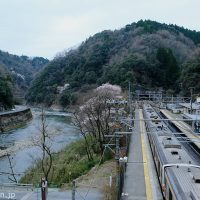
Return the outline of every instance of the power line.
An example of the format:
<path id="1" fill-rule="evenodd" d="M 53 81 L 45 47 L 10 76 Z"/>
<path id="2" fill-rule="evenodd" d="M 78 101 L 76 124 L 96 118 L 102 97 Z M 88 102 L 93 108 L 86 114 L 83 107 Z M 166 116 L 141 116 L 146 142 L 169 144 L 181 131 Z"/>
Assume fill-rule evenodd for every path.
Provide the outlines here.
<path id="1" fill-rule="evenodd" d="M 105 146 L 100 160 L 98 164 L 96 172 L 98 172 L 98 171 L 100 167 L 100 165 L 104 156 L 105 152 L 105 151 L 107 148 L 107 146 Z M 96 175 L 96 173 L 94 173 L 94 175 L 90 183 L 89 189 L 88 190 L 85 196 L 85 199 L 87 197 L 90 191 L 92 186 L 92 182 L 93 182 Z M 107 145 L 109 145 L 115 136 L 115 134 L 109 141 Z"/>

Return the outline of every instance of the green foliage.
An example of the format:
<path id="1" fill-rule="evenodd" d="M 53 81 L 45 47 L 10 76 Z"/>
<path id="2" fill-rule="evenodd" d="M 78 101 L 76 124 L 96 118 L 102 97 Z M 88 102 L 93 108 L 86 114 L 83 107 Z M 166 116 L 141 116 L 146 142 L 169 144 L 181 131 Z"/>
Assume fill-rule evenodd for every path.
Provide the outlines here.
<path id="1" fill-rule="evenodd" d="M 147 20 L 141 20 L 136 23 L 137 28 L 138 27 L 143 27 L 145 32 L 147 32 L 152 33 L 163 29 L 175 32 L 176 33 L 182 33 L 187 37 L 191 39 L 195 44 L 199 44 L 200 42 L 200 32 L 198 32 L 194 30 L 193 31 L 185 28 L 184 27 L 180 27 L 172 24 L 168 25 L 164 23 L 162 24 L 155 21 Z"/>
<path id="2" fill-rule="evenodd" d="M 160 63 L 159 70 L 160 71 L 158 75 L 160 80 L 161 85 L 166 88 L 172 88 L 175 86 L 177 78 L 179 77 L 179 68 L 176 59 L 173 54 L 171 50 L 172 49 L 160 48 L 157 51 L 157 58 Z"/>
<path id="3" fill-rule="evenodd" d="M 99 162 L 99 155 L 95 155 L 95 156 L 93 161 L 88 161 L 86 153 L 85 144 L 85 140 L 81 139 L 77 141 L 72 143 L 60 152 L 54 155 L 53 156 L 53 166 L 54 166 L 50 173 L 50 177 L 49 181 L 54 185 L 60 186 L 65 183 L 69 183 L 73 180 L 82 175 L 88 172 L 93 166 Z M 36 185 L 37 185 L 42 175 L 41 176 L 42 171 L 41 166 L 41 161 L 38 161 L 32 168 L 28 169 L 24 176 L 21 178 L 20 182 L 23 183 L 32 183 Z"/>
<path id="4" fill-rule="evenodd" d="M 64 90 L 61 95 L 60 100 L 60 104 L 64 107 L 68 107 L 66 106 L 73 105 L 76 101 L 76 97 L 72 92 L 71 94 L 70 90 Z"/>
<path id="5" fill-rule="evenodd" d="M 12 92 L 10 86 L 10 84 L 9 79 L 8 79 L 1 77 L 0 78 L 0 103 L 4 108 L 5 109 L 9 109 L 13 107 L 14 103 Z"/>
<path id="6" fill-rule="evenodd" d="M 179 70 L 183 63 L 187 62 L 190 58 L 194 51 L 200 41 L 200 33 L 179 27 L 175 25 L 168 25 L 148 20 L 142 21 L 130 24 L 119 30 L 111 31 L 104 31 L 89 38 L 76 49 L 70 51 L 61 56 L 57 57 L 46 66 L 36 78 L 26 96 L 28 102 L 47 103 L 48 97 L 51 93 L 51 100 L 48 104 L 55 101 L 59 96 L 55 89 L 54 85 L 61 86 L 69 82 L 70 86 L 69 91 L 72 92 L 80 91 L 86 85 L 95 84 L 99 85 L 103 83 L 109 82 L 113 84 L 117 84 L 127 89 L 129 80 L 136 85 L 142 85 L 146 87 L 163 87 L 166 89 L 177 89 L 176 81 L 179 79 L 180 74 Z"/>
<path id="7" fill-rule="evenodd" d="M 190 95 L 190 91 L 189 89 L 190 87 L 194 87 L 194 92 L 196 93 L 200 93 L 200 60 L 199 58 L 197 58 L 187 63 L 183 68 L 181 75 L 180 82 L 182 86 L 182 90 L 185 95 Z"/>
<path id="8" fill-rule="evenodd" d="M 26 91 L 34 77 L 37 72 L 45 65 L 49 62 L 47 59 L 40 57 L 36 57 L 32 58 L 25 56 L 19 56 L 10 54 L 6 52 L 0 51 L 0 65 L 6 66 L 5 67 L 10 74 L 14 84 L 19 88 L 20 88 L 22 92 Z"/>

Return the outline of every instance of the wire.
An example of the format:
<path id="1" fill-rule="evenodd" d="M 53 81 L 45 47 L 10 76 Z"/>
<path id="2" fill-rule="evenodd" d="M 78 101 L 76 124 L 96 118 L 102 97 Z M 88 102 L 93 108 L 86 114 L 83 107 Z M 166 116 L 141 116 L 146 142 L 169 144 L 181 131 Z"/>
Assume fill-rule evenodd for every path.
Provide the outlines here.
<path id="1" fill-rule="evenodd" d="M 177 123 L 173 123 L 173 120 L 171 120 L 172 123 L 180 129 L 187 131 L 194 136 L 196 136 L 192 130 L 188 128 L 184 127 L 181 126 L 181 125 Z M 200 138 L 194 138 L 198 140 L 196 141 L 191 141 L 193 140 L 188 141 L 185 137 L 180 136 L 181 140 L 182 138 L 184 142 L 189 141 L 187 142 L 192 142 L 196 143 L 200 142 Z M 178 137 L 177 138 L 173 132 L 172 133 L 177 139 Z M 193 139 L 191 138 L 189 137 L 189 139 Z M 183 134 L 185 133 L 183 132 L 182 132 Z M 178 142 L 183 142 L 181 141 L 180 141 Z M 185 126 L 184 123 L 183 125 Z M 181 119 L 180 120 L 181 122 Z"/>
<path id="2" fill-rule="evenodd" d="M 95 172 L 94 175 L 90 183 L 90 185 L 87 192 L 86 191 L 85 199 L 87 197 L 91 189 L 93 181 L 94 181 L 95 176 L 98 171 L 100 167 L 100 165 L 104 156 L 105 152 L 105 151 L 107 148 L 107 146 L 105 146 L 101 157 L 96 170 L 96 174 Z M 115 136 L 114 136 L 109 140 L 108 144 L 110 144 L 112 140 Z"/>
<path id="3" fill-rule="evenodd" d="M 80 193 L 77 189 L 75 190 L 83 200 L 86 200 Z"/>

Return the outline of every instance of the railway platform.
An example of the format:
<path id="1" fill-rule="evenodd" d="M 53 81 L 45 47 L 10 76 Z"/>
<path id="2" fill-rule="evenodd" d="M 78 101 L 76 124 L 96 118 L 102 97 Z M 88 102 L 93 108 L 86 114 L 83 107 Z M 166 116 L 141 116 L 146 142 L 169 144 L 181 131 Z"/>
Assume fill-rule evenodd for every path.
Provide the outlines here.
<path id="1" fill-rule="evenodd" d="M 123 193 L 125 193 L 128 195 L 127 198 L 129 200 L 161 200 L 163 199 L 155 168 L 152 156 L 145 129 L 144 121 L 137 120 L 139 119 L 143 119 L 142 109 L 136 109 L 135 114 L 135 119 L 136 119 L 134 128 L 133 133 L 130 140 L 128 160 L 125 176 L 124 183 Z"/>
<path id="2" fill-rule="evenodd" d="M 200 135 L 194 134 L 194 131 L 193 133 L 192 128 L 185 122 L 180 120 L 184 119 L 179 115 L 176 115 L 165 109 L 162 109 L 160 110 L 163 115 L 168 119 L 171 120 L 172 123 L 183 133 L 200 149 Z"/>

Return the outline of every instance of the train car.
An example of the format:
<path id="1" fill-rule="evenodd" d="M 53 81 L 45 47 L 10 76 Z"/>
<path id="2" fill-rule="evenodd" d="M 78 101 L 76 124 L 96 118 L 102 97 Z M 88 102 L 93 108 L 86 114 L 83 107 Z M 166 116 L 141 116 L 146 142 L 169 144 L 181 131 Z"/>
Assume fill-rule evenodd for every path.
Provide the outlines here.
<path id="1" fill-rule="evenodd" d="M 157 173 L 162 189 L 164 198 L 167 200 L 200 200 L 200 159 L 195 159 L 191 152 L 186 149 L 178 139 L 176 135 L 170 129 L 166 122 L 162 121 L 162 120 L 158 114 L 151 105 L 147 104 L 143 106 L 143 114 L 145 119 L 146 119 L 145 123 L 148 137 Z"/>

